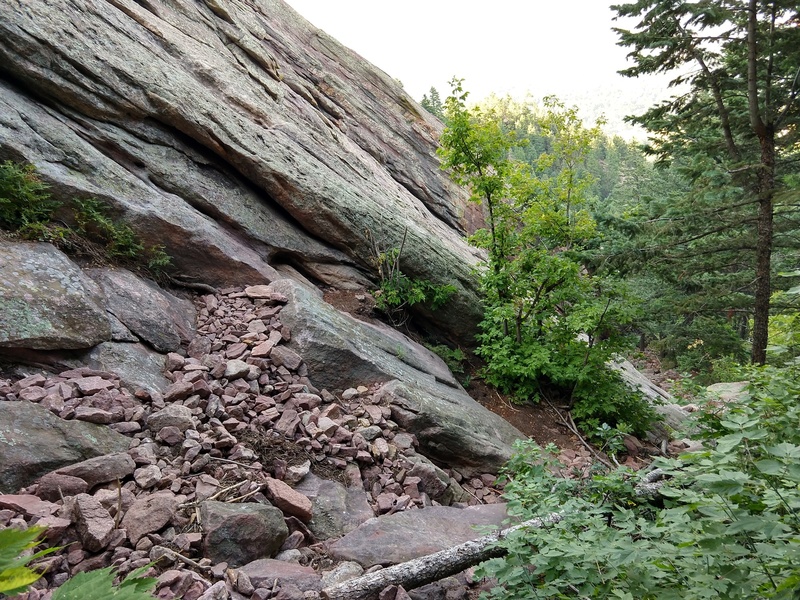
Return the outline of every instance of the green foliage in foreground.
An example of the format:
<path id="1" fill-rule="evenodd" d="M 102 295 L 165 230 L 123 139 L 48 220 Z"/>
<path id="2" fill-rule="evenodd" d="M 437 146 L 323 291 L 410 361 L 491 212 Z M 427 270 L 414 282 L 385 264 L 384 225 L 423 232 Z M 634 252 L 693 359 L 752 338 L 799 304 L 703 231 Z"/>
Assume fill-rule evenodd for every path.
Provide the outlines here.
<path id="1" fill-rule="evenodd" d="M 517 532 L 499 543 L 508 551 L 507 557 L 489 560 L 480 567 L 478 576 L 497 578 L 502 585 L 483 597 L 492 599 L 577 598 L 637 600 L 668 600 L 798 598 L 800 590 L 800 367 L 783 369 L 765 368 L 751 371 L 750 400 L 706 417 L 703 425 L 707 449 L 671 460 L 660 460 L 655 464 L 671 476 L 654 500 L 635 494 L 636 474 L 622 469 L 583 482 L 555 477 L 548 467 L 548 456 L 531 442 L 523 443 L 505 471 L 510 513 L 526 519 L 559 511 L 566 517 L 559 523 L 543 529 Z"/>
<path id="2" fill-rule="evenodd" d="M 112 566 L 93 571 L 79 573 L 58 588 L 53 595 L 52 600 L 103 600 L 107 599 L 122 600 L 152 600 L 153 596 L 150 591 L 154 589 L 158 579 L 141 576 L 151 567 L 147 565 L 132 572 L 117 586 L 113 584 L 116 575 Z"/>
<path id="3" fill-rule="evenodd" d="M 150 593 L 158 581 L 154 578 L 141 577 L 152 565 L 146 565 L 140 569 L 133 571 L 117 586 L 113 584 L 116 574 L 112 567 L 80 573 L 66 582 L 53 593 L 52 600 L 150 600 L 154 597 Z M 29 565 L 35 560 L 58 550 L 60 548 L 48 548 L 34 553 L 33 550 L 40 544 L 44 528 L 40 527 L 32 527 L 25 530 L 10 528 L 0 530 L 0 595 L 5 594 L 11 596 L 24 592 L 41 577 L 41 573 L 32 570 Z"/>
<path id="4" fill-rule="evenodd" d="M 48 549 L 35 553 L 31 552 L 40 542 L 40 537 L 45 529 L 40 527 L 33 527 L 22 531 L 12 528 L 0 529 L 0 594 L 14 595 L 23 592 L 33 583 L 40 578 L 40 574 L 30 569 L 28 565 L 32 561 L 55 551 L 57 549 Z"/>

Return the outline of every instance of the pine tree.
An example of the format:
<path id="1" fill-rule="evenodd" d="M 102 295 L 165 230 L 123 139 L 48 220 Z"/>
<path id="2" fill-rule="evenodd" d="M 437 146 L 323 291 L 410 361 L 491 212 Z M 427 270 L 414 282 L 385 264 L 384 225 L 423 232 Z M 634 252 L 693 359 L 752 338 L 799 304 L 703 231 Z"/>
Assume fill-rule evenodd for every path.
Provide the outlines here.
<path id="1" fill-rule="evenodd" d="M 662 161 L 678 161 L 692 186 L 683 214 L 671 232 L 682 240 L 673 244 L 688 256 L 709 258 L 706 267 L 712 280 L 734 271 L 750 281 L 738 291 L 752 298 L 748 310 L 753 316 L 752 361 L 762 365 L 766 359 L 770 297 L 773 290 L 773 252 L 776 246 L 776 218 L 792 214 L 797 201 L 792 176 L 798 172 L 798 125 L 800 119 L 798 50 L 800 46 L 800 17 L 796 1 L 783 0 L 746 2 L 707 0 L 689 3 L 666 0 L 643 0 L 612 6 L 619 16 L 640 19 L 635 29 L 616 28 L 621 45 L 629 47 L 634 66 L 620 72 L 629 77 L 655 73 L 673 73 L 676 86 L 689 86 L 687 91 L 632 119 L 650 132 L 649 151 Z M 718 243 L 718 248 L 702 248 L 709 239 Z"/>

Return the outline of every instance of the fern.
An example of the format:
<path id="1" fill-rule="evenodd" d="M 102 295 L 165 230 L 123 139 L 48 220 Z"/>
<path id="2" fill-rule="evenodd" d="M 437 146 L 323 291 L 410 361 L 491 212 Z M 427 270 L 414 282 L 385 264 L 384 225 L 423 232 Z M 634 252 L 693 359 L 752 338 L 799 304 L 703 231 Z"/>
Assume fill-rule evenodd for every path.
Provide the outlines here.
<path id="1" fill-rule="evenodd" d="M 25 591 L 29 586 L 40 578 L 40 574 L 30 569 L 27 565 L 34 560 L 57 550 L 57 548 L 51 548 L 26 556 L 22 555 L 35 547 L 40 543 L 40 537 L 45 528 L 33 527 L 22 531 L 12 528 L 0 529 L 0 594 L 13 595 Z"/>
<path id="2" fill-rule="evenodd" d="M 157 582 L 155 578 L 142 577 L 143 573 L 152 565 L 147 565 L 132 572 L 117 586 L 113 585 L 115 574 L 113 567 L 108 567 L 93 571 L 79 573 L 59 587 L 52 596 L 52 600 L 152 600 L 151 590 L 155 588 Z"/>

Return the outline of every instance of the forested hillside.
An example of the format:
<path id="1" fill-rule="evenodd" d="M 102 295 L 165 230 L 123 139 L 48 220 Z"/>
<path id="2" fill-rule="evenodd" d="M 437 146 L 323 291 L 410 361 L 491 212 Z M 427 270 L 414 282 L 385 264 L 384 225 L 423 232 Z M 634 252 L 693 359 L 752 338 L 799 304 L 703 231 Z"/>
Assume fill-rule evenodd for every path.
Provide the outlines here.
<path id="1" fill-rule="evenodd" d="M 479 574 L 500 579 L 490 598 L 795 598 L 800 588 L 796 552 L 800 440 L 796 434 L 798 361 L 800 154 L 800 63 L 800 16 L 791 2 L 685 3 L 645 0 L 611 8 L 637 25 L 616 31 L 634 64 L 622 73 L 630 78 L 667 72 L 677 93 L 627 119 L 647 131 L 646 143 L 638 144 L 602 133 L 603 121 L 585 123 L 579 109 L 547 97 L 540 103 L 495 97 L 470 105 L 464 82 L 455 78 L 447 100 L 432 89 L 421 104 L 446 122 L 439 153 L 455 181 L 472 189 L 472 200 L 483 206 L 488 225 L 470 239 L 488 253 L 481 275 L 486 310 L 477 351 L 486 361 L 486 380 L 523 401 L 558 398 L 590 432 L 611 425 L 622 431 L 640 431 L 649 417 L 639 404 L 627 402 L 604 366 L 617 353 L 648 349 L 681 371 L 691 384 L 750 379 L 747 396 L 731 401 L 711 397 L 692 435 L 704 438 L 704 448 L 671 460 L 660 460 L 647 482 L 660 481 L 654 489 L 643 490 L 623 468 L 581 483 L 557 478 L 547 450 L 524 444 L 506 470 L 510 511 L 537 522 L 501 543 L 509 556 L 485 562 Z"/>

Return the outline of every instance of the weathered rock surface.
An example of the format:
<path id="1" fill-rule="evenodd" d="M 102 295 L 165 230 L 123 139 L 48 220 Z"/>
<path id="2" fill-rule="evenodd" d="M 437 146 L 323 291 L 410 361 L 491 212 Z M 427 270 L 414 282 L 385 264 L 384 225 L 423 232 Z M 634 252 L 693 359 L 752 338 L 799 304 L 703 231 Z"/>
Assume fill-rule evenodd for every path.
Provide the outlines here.
<path id="1" fill-rule="evenodd" d="M 194 336 L 194 309 L 191 302 L 172 295 L 151 282 L 141 278 L 124 269 L 89 269 L 83 272 L 98 283 L 106 297 L 106 309 L 133 334 L 160 352 L 167 352 L 179 349 L 182 343 L 188 344 Z"/>
<path id="2" fill-rule="evenodd" d="M 660 421 L 653 424 L 647 435 L 648 441 L 658 446 L 666 443 L 675 436 L 675 433 L 682 430 L 688 417 L 688 413 L 681 405 L 677 404 L 669 393 L 653 383 L 643 374 L 637 370 L 630 361 L 622 359 L 610 362 L 608 366 L 617 371 L 625 382 L 630 388 L 639 392 L 651 405 L 659 417 Z"/>
<path id="3" fill-rule="evenodd" d="M 79 421 L 67 421 L 59 418 L 43 407 L 27 402 L 0 402 L 0 472 L 0 493 L 10 493 L 33 482 L 37 478 L 53 470 L 99 455 L 127 450 L 130 440 L 106 427 Z"/>
<path id="4" fill-rule="evenodd" d="M 276 268 L 339 287 L 362 285 L 372 270 L 373 240 L 383 248 L 399 247 L 404 236 L 404 267 L 409 274 L 458 287 L 452 308 L 436 319 L 454 334 L 469 332 L 479 315 L 471 269 L 478 254 L 460 237 L 478 214 L 439 168 L 434 151 L 441 125 L 404 92 L 397 82 L 307 22 L 280 0 L 251 4 L 209 2 L 178 5 L 159 0 L 140 5 L 11 0 L 0 8 L 0 62 L 6 75 L 0 83 L 0 149 L 4 155 L 35 163 L 59 199 L 90 195 L 108 204 L 150 244 L 164 244 L 178 271 L 213 284 L 267 282 L 277 277 Z"/>
<path id="5" fill-rule="evenodd" d="M 471 506 L 464 509 L 448 507 L 433 507 L 423 510 L 402 512 L 387 516 L 377 517 L 336 541 L 327 545 L 329 550 L 336 559 L 357 562 L 366 568 L 376 565 L 389 565 L 399 563 L 454 546 L 487 534 L 474 529 L 480 526 L 487 528 L 495 527 L 499 528 L 508 517 L 503 504 Z"/>
<path id="6" fill-rule="evenodd" d="M 340 537 L 356 528 L 362 523 L 374 517 L 374 513 L 368 502 L 366 495 L 362 487 L 347 487 L 335 481 L 321 479 L 309 473 L 297 487 L 298 491 L 302 492 L 312 500 L 312 518 L 308 525 L 310 529 L 318 539 L 323 540 Z"/>
<path id="7" fill-rule="evenodd" d="M 96 284 L 62 253 L 50 244 L 13 242 L 4 240 L 0 247 L 0 347 L 44 350 L 53 349 L 76 349 L 89 347 L 111 338 L 111 330 L 104 306 L 104 299 Z"/>
<path id="8" fill-rule="evenodd" d="M 393 418 L 408 431 L 417 435 L 424 454 L 452 465 L 468 469 L 489 470 L 497 468 L 510 458 L 512 442 L 524 435 L 506 421 L 486 409 L 470 397 L 460 386 L 440 358 L 428 350 L 388 327 L 365 323 L 335 309 L 310 290 L 290 280 L 281 280 L 270 284 L 270 290 L 287 296 L 288 302 L 281 312 L 281 321 L 294 331 L 289 345 L 302 355 L 316 386 L 332 389 L 344 389 L 353 381 L 371 383 L 392 381 L 384 387 L 385 404 L 391 407 Z"/>
<path id="9" fill-rule="evenodd" d="M 133 392 L 139 387 L 152 393 L 165 389 L 170 382 L 163 377 L 163 356 L 144 345 L 139 343 L 128 343 L 104 342 L 96 346 L 77 359 L 70 362 L 75 366 L 85 366 L 104 371 L 113 371 L 120 376 L 122 384 Z"/>
<path id="10" fill-rule="evenodd" d="M 168 491 L 163 491 L 152 495 L 139 497 L 128 510 L 121 522 L 121 527 L 127 530 L 129 538 L 134 545 L 146 534 L 158 531 L 172 520 L 178 508 L 178 500 L 174 494 Z"/>
<path id="11" fill-rule="evenodd" d="M 312 590 L 319 590 L 321 577 L 314 569 L 297 564 L 273 559 L 259 559 L 243 566 L 240 570 L 246 574 L 254 586 L 262 588 L 267 587 L 272 587 L 276 581 L 280 585 L 290 583 L 298 587 L 301 591 Z"/>
<path id="12" fill-rule="evenodd" d="M 115 528 L 114 520 L 97 499 L 87 494 L 80 494 L 74 498 L 74 516 L 79 537 L 84 547 L 93 552 L 98 552 L 104 549 L 109 544 Z"/>
<path id="13" fill-rule="evenodd" d="M 288 529 L 285 525 L 281 511 L 271 505 L 251 504 L 230 504 L 222 502 L 206 501 L 201 504 L 201 517 L 205 532 L 204 545 L 206 555 L 216 563 L 225 562 L 232 566 L 237 567 L 262 558 L 273 556 L 281 546 L 288 534 Z"/>
<path id="14" fill-rule="evenodd" d="M 132 458 L 127 453 L 121 452 L 97 457 L 59 469 L 56 473 L 80 478 L 85 481 L 90 489 L 99 484 L 122 479 L 134 472 L 135 464 Z"/>

